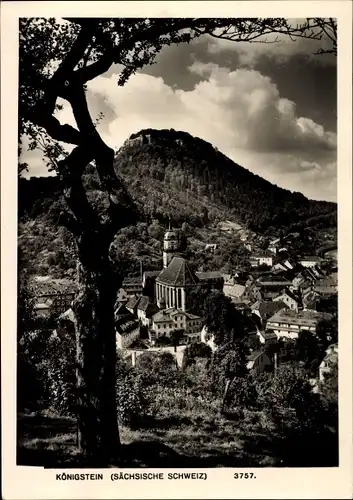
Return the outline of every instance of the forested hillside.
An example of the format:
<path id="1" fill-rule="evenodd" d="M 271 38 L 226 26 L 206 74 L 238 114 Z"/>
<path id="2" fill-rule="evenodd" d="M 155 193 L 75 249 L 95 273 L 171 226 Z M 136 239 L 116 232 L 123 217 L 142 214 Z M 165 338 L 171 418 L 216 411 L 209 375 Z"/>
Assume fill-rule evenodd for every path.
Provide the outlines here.
<path id="1" fill-rule="evenodd" d="M 148 129 L 132 135 L 116 155 L 116 168 L 126 180 L 132 194 L 143 203 L 147 212 L 153 214 L 169 211 L 174 217 L 179 216 L 184 219 L 192 216 L 204 207 L 215 216 L 219 213 L 231 217 L 257 232 L 273 232 L 283 229 L 295 230 L 306 225 L 318 224 L 322 227 L 336 225 L 336 205 L 333 203 L 309 200 L 300 193 L 294 193 L 276 186 L 236 164 L 210 144 L 187 133 L 170 130 L 158 130 Z"/>
<path id="2" fill-rule="evenodd" d="M 197 267 L 204 270 L 222 270 L 228 272 L 247 257 L 246 253 L 238 235 L 226 235 L 217 228 L 217 222 L 228 220 L 238 223 L 239 227 L 248 228 L 253 235 L 262 234 L 269 237 L 295 231 L 302 235 L 297 241 L 309 251 L 307 245 L 311 240 L 313 249 L 325 241 L 320 235 L 328 235 L 333 242 L 336 237 L 337 206 L 332 203 L 307 200 L 301 193 L 292 193 L 276 186 L 236 164 L 209 144 L 186 133 L 169 130 L 146 130 L 131 136 L 116 155 L 115 167 L 124 180 L 141 213 L 141 218 L 137 226 L 123 229 L 116 235 L 111 251 L 113 260 L 129 274 L 138 273 L 140 261 L 150 269 L 159 269 L 161 264 L 163 233 L 170 217 L 174 226 L 184 229 L 188 238 L 187 258 Z M 56 275 L 71 274 L 75 273 L 75 245 L 69 232 L 59 225 L 59 215 L 65 206 L 57 176 L 45 178 L 19 179 L 18 193 L 19 225 L 19 247 L 22 264 L 31 272 Z M 98 207 L 105 202 L 105 194 L 101 191 L 99 182 L 93 166 L 88 166 L 85 175 L 85 183 L 89 199 Z M 217 243 L 218 247 L 216 254 L 204 254 L 205 243 Z"/>

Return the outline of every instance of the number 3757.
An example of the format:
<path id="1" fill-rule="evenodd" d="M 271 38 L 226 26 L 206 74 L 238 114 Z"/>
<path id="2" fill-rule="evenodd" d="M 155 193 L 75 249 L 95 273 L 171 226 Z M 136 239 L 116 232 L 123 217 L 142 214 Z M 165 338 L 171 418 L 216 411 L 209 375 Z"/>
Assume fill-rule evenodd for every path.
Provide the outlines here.
<path id="1" fill-rule="evenodd" d="M 256 478 L 255 474 L 251 472 L 241 473 L 236 472 L 233 477 L 235 478 L 233 479 L 256 479 Z"/>

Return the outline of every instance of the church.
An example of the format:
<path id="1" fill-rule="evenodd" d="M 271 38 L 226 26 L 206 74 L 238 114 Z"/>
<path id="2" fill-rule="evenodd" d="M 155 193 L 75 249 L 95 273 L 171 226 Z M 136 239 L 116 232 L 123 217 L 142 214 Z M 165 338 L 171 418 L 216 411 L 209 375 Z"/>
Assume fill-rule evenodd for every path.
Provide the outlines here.
<path id="1" fill-rule="evenodd" d="M 160 310 L 169 309 L 174 309 L 185 312 L 188 311 L 190 293 L 200 285 L 204 285 L 222 290 L 224 281 L 221 272 L 193 272 L 189 265 L 187 260 L 182 256 L 182 252 L 185 245 L 185 241 L 178 230 L 172 229 L 169 223 L 169 227 L 164 234 L 162 259 L 163 263 L 163 268 L 157 271 L 141 270 L 141 276 L 138 278 L 128 279 L 124 280 L 122 289 L 118 292 L 124 292 L 126 296 L 126 301 L 141 295 L 149 298 L 150 303 L 156 304 Z M 130 281 L 133 281 L 134 289 L 132 290 Z"/>
<path id="2" fill-rule="evenodd" d="M 167 308 L 174 308 L 185 312 L 187 308 L 187 299 L 190 292 L 198 286 L 199 280 L 190 268 L 186 260 L 180 255 L 181 243 L 179 233 L 173 230 L 169 227 L 164 236 L 163 249 L 163 269 L 156 278 L 155 285 L 155 296 L 157 304 L 160 309 Z"/>

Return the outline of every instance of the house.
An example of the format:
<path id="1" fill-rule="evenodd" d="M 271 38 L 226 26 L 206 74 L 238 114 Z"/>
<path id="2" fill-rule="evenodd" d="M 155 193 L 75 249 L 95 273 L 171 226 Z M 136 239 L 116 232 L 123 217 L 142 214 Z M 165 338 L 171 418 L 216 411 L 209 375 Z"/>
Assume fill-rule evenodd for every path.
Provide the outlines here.
<path id="1" fill-rule="evenodd" d="M 201 285 L 204 285 L 208 287 L 220 290 L 222 290 L 224 282 L 224 279 L 221 272 L 217 271 L 208 271 L 206 272 L 196 272 L 195 274 L 199 281 Z"/>
<path id="2" fill-rule="evenodd" d="M 115 312 L 115 322 L 116 340 L 116 344 L 118 349 L 125 349 L 132 345 L 135 341 L 139 339 L 140 335 L 140 329 L 139 320 L 122 304 L 118 306 Z"/>
<path id="3" fill-rule="evenodd" d="M 248 370 L 257 375 L 259 375 L 272 368 L 272 363 L 268 355 L 261 351 L 253 351 L 247 358 L 247 366 Z"/>
<path id="4" fill-rule="evenodd" d="M 66 334 L 73 335 L 74 337 L 75 333 L 75 326 L 74 322 L 75 320 L 74 313 L 71 307 L 70 308 L 60 315 L 57 322 L 57 326 L 56 331 L 58 336 L 60 337 Z"/>
<path id="5" fill-rule="evenodd" d="M 146 295 L 150 297 L 152 301 L 155 301 L 155 283 L 156 279 L 160 273 L 160 269 L 155 271 L 147 271 L 143 272 L 142 279 L 143 295 Z"/>
<path id="6" fill-rule="evenodd" d="M 332 315 L 327 313 L 323 313 L 310 310 L 303 310 L 298 313 L 289 309 L 282 309 L 269 318 L 266 325 L 266 331 L 271 330 L 280 338 L 284 337 L 292 339 L 298 338 L 298 335 L 301 330 L 307 330 L 315 334 L 317 325 L 322 319 L 331 319 Z"/>
<path id="7" fill-rule="evenodd" d="M 321 295 L 311 289 L 307 291 L 302 295 L 302 299 L 303 309 L 306 310 L 316 310 L 316 306 L 317 302 L 321 299 Z"/>
<path id="8" fill-rule="evenodd" d="M 259 254 L 261 255 L 256 255 L 252 256 L 249 260 L 251 267 L 267 266 L 271 267 L 273 264 L 273 256 L 265 254 Z"/>
<path id="9" fill-rule="evenodd" d="M 277 342 L 277 335 L 274 333 L 270 331 L 258 330 L 257 332 L 257 336 L 258 336 L 261 343 L 263 344 L 267 344 Z"/>
<path id="10" fill-rule="evenodd" d="M 205 247 L 205 251 L 209 251 L 209 252 L 213 253 L 215 252 L 217 248 L 217 244 L 206 244 Z"/>
<path id="11" fill-rule="evenodd" d="M 338 286 L 337 279 L 335 279 L 331 276 L 329 276 L 325 278 L 319 279 L 314 283 L 313 290 L 323 295 L 329 295 L 336 294 L 338 291 Z"/>
<path id="12" fill-rule="evenodd" d="M 299 298 L 292 292 L 288 289 L 284 289 L 279 295 L 273 298 L 273 302 L 279 302 L 277 301 L 284 303 L 288 308 L 297 312 L 298 312 L 301 302 Z"/>
<path id="13" fill-rule="evenodd" d="M 75 282 L 66 278 L 58 279 L 51 278 L 50 276 L 36 276 L 31 281 L 31 286 L 34 297 L 34 308 L 38 316 L 46 317 L 53 313 L 58 314 L 64 313 L 68 309 L 70 308 L 77 291 L 77 286 Z"/>
<path id="14" fill-rule="evenodd" d="M 289 307 L 284 303 L 280 301 L 275 302 L 268 300 L 259 300 L 254 303 L 251 307 L 251 312 L 260 318 L 262 324 L 265 325 L 268 318 L 269 318 L 282 309 Z"/>
<path id="15" fill-rule="evenodd" d="M 333 249 L 325 252 L 324 255 L 325 260 L 327 260 L 332 261 L 337 263 L 338 258 L 338 254 L 337 249 Z"/>
<path id="16" fill-rule="evenodd" d="M 286 268 L 292 270 L 296 267 L 297 263 L 292 259 L 289 258 L 285 260 L 284 263 L 283 263 Z"/>
<path id="17" fill-rule="evenodd" d="M 159 310 L 158 306 L 151 301 L 150 297 L 142 295 L 135 297 L 131 297 L 126 304 L 126 308 L 128 311 L 139 319 L 141 324 L 145 326 L 152 326 L 152 316 L 158 312 Z"/>
<path id="18" fill-rule="evenodd" d="M 246 297 L 247 296 L 246 285 L 238 283 L 237 278 L 232 277 L 228 281 L 224 283 L 223 288 L 223 292 L 225 296 L 238 300 Z"/>
<path id="19" fill-rule="evenodd" d="M 288 269 L 284 263 L 278 262 L 272 266 L 271 271 L 272 272 L 280 271 L 284 272 Z"/>
<path id="20" fill-rule="evenodd" d="M 319 378 L 320 382 L 324 382 L 325 380 L 325 376 L 331 372 L 334 367 L 337 367 L 338 363 L 338 344 L 331 344 L 326 351 L 326 353 L 325 357 L 321 363 L 319 367 Z"/>
<path id="21" fill-rule="evenodd" d="M 255 286 L 257 287 L 261 294 L 262 299 L 268 299 L 272 300 L 275 297 L 285 288 L 290 286 L 291 282 L 286 278 L 282 276 L 273 274 L 265 275 L 259 277 L 256 281 Z"/>
<path id="22" fill-rule="evenodd" d="M 123 288 L 119 288 L 119 289 L 117 293 L 117 302 L 121 303 L 125 303 L 124 304 L 128 301 L 129 297 L 125 290 Z"/>
<path id="23" fill-rule="evenodd" d="M 204 325 L 201 331 L 201 339 L 200 337 L 201 342 L 206 343 L 214 352 L 216 349 L 216 345 L 214 342 L 214 335 L 208 331 L 208 329 L 206 325 Z"/>
<path id="24" fill-rule="evenodd" d="M 318 256 L 305 256 L 299 260 L 299 263 L 304 267 L 309 268 L 314 267 L 321 264 L 321 263 L 325 260 Z"/>
<path id="25" fill-rule="evenodd" d="M 50 299 L 48 299 L 42 302 L 36 302 L 34 305 L 34 311 L 36 316 L 41 318 L 45 318 L 49 317 L 52 312 L 53 301 Z"/>
<path id="26" fill-rule="evenodd" d="M 200 340 L 201 338 L 202 321 L 200 317 L 178 309 L 172 308 L 168 308 L 160 311 L 152 316 L 152 331 L 150 337 L 152 341 L 161 336 L 169 336 L 173 330 L 184 330 L 184 335 L 188 340 L 193 339 Z"/>
<path id="27" fill-rule="evenodd" d="M 123 280 L 122 287 L 128 297 L 130 297 L 138 294 L 142 294 L 143 289 L 141 279 L 140 277 L 136 277 L 134 278 L 126 278 Z"/>
<path id="28" fill-rule="evenodd" d="M 137 316 L 137 306 L 139 302 L 140 298 L 140 296 L 134 295 L 135 296 L 131 296 L 125 306 L 128 311 L 135 316 Z"/>

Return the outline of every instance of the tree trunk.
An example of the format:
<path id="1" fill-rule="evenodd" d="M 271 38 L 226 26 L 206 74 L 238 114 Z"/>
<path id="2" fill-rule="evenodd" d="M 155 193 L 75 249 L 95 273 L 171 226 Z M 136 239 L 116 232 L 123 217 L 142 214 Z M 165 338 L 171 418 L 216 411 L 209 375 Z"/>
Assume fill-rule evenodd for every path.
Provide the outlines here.
<path id="1" fill-rule="evenodd" d="M 79 290 L 73 306 L 75 317 L 77 356 L 78 421 L 79 433 L 79 446 L 82 452 L 102 466 L 107 464 L 112 457 L 118 455 L 120 444 L 117 421 L 116 392 L 115 384 L 116 356 L 116 343 L 114 323 L 114 306 L 116 289 L 109 260 L 107 243 L 102 243 L 98 233 L 93 232 L 78 241 L 79 256 L 78 265 L 78 276 Z"/>

